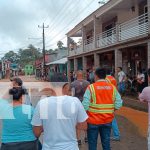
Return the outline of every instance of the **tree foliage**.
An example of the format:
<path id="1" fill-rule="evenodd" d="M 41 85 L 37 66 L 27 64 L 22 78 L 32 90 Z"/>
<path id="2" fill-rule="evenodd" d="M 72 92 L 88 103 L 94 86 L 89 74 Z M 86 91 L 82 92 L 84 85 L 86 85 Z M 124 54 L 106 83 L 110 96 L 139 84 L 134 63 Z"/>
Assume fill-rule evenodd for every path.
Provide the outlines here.
<path id="1" fill-rule="evenodd" d="M 20 66 L 23 67 L 28 64 L 34 64 L 35 60 L 42 56 L 42 55 L 39 49 L 35 48 L 33 45 L 29 45 L 28 48 L 24 49 L 19 49 L 18 53 L 13 52 L 15 51 L 10 51 L 4 55 L 3 59 L 11 61 L 11 63 L 19 63 Z"/>
<path id="2" fill-rule="evenodd" d="M 12 50 L 5 54 L 3 58 L 3 59 L 11 61 L 11 63 L 15 63 L 19 64 L 23 69 L 25 65 L 30 64 L 34 64 L 37 59 L 42 57 L 43 55 L 39 48 L 34 47 L 31 43 L 26 49 L 19 49 L 19 51 L 17 52 L 12 51 Z M 62 46 L 64 45 L 62 41 L 58 41 L 57 43 L 57 47 L 59 48 L 53 49 L 45 50 L 45 54 L 50 54 L 56 51 L 58 51 L 58 49 L 66 49 L 68 48 Z"/>
<path id="3" fill-rule="evenodd" d="M 19 58 L 18 54 L 13 51 L 11 51 L 7 52 L 4 56 L 3 59 L 10 61 L 13 63 L 18 63 L 19 62 Z"/>
<path id="4" fill-rule="evenodd" d="M 42 55 L 39 49 L 35 48 L 33 45 L 29 45 L 27 49 L 20 49 L 18 53 L 19 57 L 19 62 L 22 67 L 23 67 L 27 64 L 34 64 L 35 60 L 42 56 Z"/>
<path id="5" fill-rule="evenodd" d="M 58 48 L 61 49 L 63 48 L 63 44 L 64 45 L 62 41 L 58 41 L 57 44 Z"/>
<path id="6" fill-rule="evenodd" d="M 50 54 L 54 52 L 54 50 L 52 49 L 48 49 L 50 50 L 45 50 L 46 55 L 47 54 Z"/>

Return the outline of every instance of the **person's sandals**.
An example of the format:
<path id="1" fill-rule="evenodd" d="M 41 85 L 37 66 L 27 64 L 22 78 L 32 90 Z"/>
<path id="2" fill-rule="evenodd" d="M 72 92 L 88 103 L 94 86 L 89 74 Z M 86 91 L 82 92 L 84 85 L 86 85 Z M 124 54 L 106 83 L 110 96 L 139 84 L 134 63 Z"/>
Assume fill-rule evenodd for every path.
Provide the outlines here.
<path id="1" fill-rule="evenodd" d="M 89 142 L 88 141 L 87 137 L 84 138 L 85 143 Z"/>
<path id="2" fill-rule="evenodd" d="M 110 140 L 113 141 L 120 141 L 120 137 L 111 137 Z"/>
<path id="3" fill-rule="evenodd" d="M 83 144 L 82 143 L 81 140 L 78 140 L 78 144 L 79 146 Z"/>

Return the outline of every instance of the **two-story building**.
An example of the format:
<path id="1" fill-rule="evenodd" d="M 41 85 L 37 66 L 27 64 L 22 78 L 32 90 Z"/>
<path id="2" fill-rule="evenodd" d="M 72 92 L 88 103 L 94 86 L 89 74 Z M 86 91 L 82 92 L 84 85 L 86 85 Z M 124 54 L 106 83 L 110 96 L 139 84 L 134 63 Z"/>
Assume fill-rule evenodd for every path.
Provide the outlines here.
<path id="1" fill-rule="evenodd" d="M 11 66 L 11 62 L 7 60 L 2 60 L 2 76 L 6 78 L 10 78 L 11 69 L 10 64 Z"/>
<path id="2" fill-rule="evenodd" d="M 19 70 L 19 65 L 15 63 L 11 63 L 11 61 L 7 60 L 2 60 L 1 65 L 0 74 L 0 78 L 6 78 L 7 79 L 13 76 L 18 76 Z"/>
<path id="3" fill-rule="evenodd" d="M 146 69 L 150 67 L 150 34 L 149 36 L 150 30 L 150 0 L 111 0 L 88 16 L 78 24 L 70 31 L 67 33 L 69 54 L 68 59 L 68 71 L 75 71 L 79 69 L 83 69 L 85 71 L 93 67 L 102 67 L 111 69 L 113 72 L 118 67 L 123 67 L 123 69 L 127 74 L 132 76 L 137 74 L 138 69 Z M 70 39 L 75 38 L 73 37 L 77 37 L 81 39 L 81 43 L 77 46 L 73 46 Z"/>

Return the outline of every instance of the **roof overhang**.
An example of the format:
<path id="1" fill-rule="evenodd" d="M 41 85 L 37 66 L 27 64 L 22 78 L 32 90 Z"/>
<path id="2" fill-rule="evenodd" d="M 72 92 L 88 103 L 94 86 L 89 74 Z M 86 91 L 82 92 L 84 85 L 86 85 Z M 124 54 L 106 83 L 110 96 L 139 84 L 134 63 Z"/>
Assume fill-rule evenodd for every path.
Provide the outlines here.
<path id="1" fill-rule="evenodd" d="M 68 58 L 66 57 L 61 59 L 45 64 L 48 65 L 53 65 L 62 64 L 66 64 L 68 60 Z"/>
<path id="2" fill-rule="evenodd" d="M 98 17 L 97 18 L 101 16 L 102 15 L 116 6 L 123 1 L 127 1 L 125 0 L 111 0 L 109 1 L 105 4 L 99 8 L 98 9 L 88 16 L 78 24 L 71 30 L 66 34 L 69 38 L 70 37 L 80 30 L 82 29 L 82 27 L 87 25 L 94 20 L 94 17 Z"/>

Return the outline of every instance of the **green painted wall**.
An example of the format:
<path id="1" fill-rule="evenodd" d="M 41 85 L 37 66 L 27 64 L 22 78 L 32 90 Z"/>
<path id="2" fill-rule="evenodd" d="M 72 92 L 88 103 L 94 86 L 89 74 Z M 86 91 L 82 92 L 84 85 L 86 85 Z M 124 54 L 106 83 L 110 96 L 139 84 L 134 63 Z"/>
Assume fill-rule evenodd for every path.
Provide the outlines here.
<path id="1" fill-rule="evenodd" d="M 33 65 L 26 65 L 24 69 L 25 73 L 25 75 L 31 75 L 35 72 L 34 71 Z"/>
<path id="2" fill-rule="evenodd" d="M 78 70 L 82 70 L 83 68 L 82 58 L 79 58 L 78 61 L 77 68 Z"/>
<path id="3" fill-rule="evenodd" d="M 70 71 L 74 71 L 74 61 L 71 61 L 70 64 Z"/>

